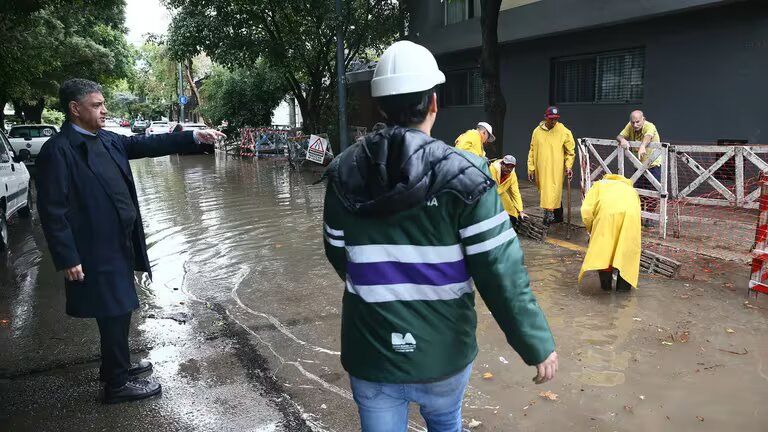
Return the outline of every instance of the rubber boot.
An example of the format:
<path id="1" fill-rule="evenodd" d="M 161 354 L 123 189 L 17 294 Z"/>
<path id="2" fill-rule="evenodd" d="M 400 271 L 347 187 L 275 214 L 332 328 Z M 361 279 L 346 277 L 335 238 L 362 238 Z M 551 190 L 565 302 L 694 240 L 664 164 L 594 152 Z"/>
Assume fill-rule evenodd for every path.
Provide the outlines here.
<path id="1" fill-rule="evenodd" d="M 630 291 L 632 287 L 631 284 L 624 280 L 620 275 L 620 273 L 617 273 L 617 277 L 616 290 L 618 291 L 622 291 L 626 292 Z"/>
<path id="2" fill-rule="evenodd" d="M 562 203 L 560 208 L 554 209 L 553 214 L 553 223 L 563 223 L 564 221 L 563 214 L 563 210 Z"/>
<path id="3" fill-rule="evenodd" d="M 600 282 L 601 288 L 605 291 L 611 291 L 613 282 L 613 274 L 612 270 L 602 270 L 598 271 Z"/>
<path id="4" fill-rule="evenodd" d="M 544 210 L 543 221 L 544 226 L 549 226 L 552 222 L 554 218 L 552 211 L 548 210 Z"/>

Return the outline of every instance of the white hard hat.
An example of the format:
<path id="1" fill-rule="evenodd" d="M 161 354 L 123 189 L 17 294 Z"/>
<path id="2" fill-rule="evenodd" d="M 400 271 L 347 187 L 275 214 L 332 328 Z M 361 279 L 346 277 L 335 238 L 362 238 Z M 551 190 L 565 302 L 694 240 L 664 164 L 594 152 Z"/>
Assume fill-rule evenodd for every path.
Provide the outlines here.
<path id="1" fill-rule="evenodd" d="M 502 162 L 503 164 L 508 165 L 516 165 L 516 159 L 514 156 L 510 155 L 507 155 L 503 157 Z"/>
<path id="2" fill-rule="evenodd" d="M 491 125 L 489 123 L 485 122 L 479 122 L 477 126 L 482 127 L 487 131 L 489 135 L 488 142 L 494 142 L 496 138 L 493 134 L 493 130 Z"/>
<path id="3" fill-rule="evenodd" d="M 439 70 L 436 60 L 429 50 L 422 46 L 409 41 L 399 41 L 387 48 L 381 57 L 375 70 L 371 85 L 371 91 L 372 97 L 379 97 L 425 91 L 445 82 L 445 75 Z"/>

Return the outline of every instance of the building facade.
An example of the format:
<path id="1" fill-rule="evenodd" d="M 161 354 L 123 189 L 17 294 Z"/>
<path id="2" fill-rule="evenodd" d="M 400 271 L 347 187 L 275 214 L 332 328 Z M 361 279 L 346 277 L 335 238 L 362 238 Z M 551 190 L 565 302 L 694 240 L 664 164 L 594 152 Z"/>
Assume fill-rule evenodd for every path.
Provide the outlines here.
<path id="1" fill-rule="evenodd" d="M 751 144 L 768 144 L 768 124 L 763 113 L 768 88 L 768 1 L 662 0 L 504 0 L 499 19 L 499 40 L 501 47 L 501 82 L 507 105 L 503 151 L 524 160 L 527 156 L 531 132 L 542 118 L 546 106 L 556 103 L 561 109 L 563 123 L 578 137 L 614 138 L 625 125 L 632 110 L 641 109 L 658 128 L 663 141 L 713 143 L 719 140 L 745 140 Z M 435 54 L 447 80 L 440 93 L 440 110 L 433 135 L 450 143 L 462 132 L 484 119 L 482 83 L 479 68 L 481 38 L 479 0 L 425 0 L 416 3 L 412 12 L 410 38 L 427 47 Z"/>

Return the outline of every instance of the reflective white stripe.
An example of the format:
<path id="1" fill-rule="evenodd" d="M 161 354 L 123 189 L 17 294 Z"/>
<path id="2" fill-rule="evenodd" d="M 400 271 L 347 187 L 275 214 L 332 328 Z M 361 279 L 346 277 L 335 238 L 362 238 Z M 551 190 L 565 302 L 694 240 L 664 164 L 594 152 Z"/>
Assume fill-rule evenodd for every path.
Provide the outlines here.
<path id="1" fill-rule="evenodd" d="M 407 263 L 439 263 L 460 261 L 463 257 L 463 253 L 460 244 L 447 246 L 424 246 L 402 245 L 374 245 L 352 246 L 347 247 L 348 257 L 349 261 L 357 263 L 388 262 L 389 261 Z"/>
<path id="2" fill-rule="evenodd" d="M 371 303 L 395 301 L 442 300 L 449 300 L 456 299 L 474 290 L 470 279 L 465 282 L 438 286 L 430 285 L 406 284 L 376 285 L 354 285 L 348 279 L 346 283 L 348 292 L 359 295 L 366 302 Z"/>
<path id="3" fill-rule="evenodd" d="M 516 237 L 515 229 L 511 228 L 504 232 L 493 238 L 477 244 L 466 247 L 466 254 L 471 255 L 486 252 L 502 244 L 507 241 L 512 239 Z"/>
<path id="4" fill-rule="evenodd" d="M 333 246 L 342 248 L 345 247 L 345 242 L 344 240 L 340 240 L 334 239 L 330 237 L 327 235 L 323 236 L 327 242 L 331 245 Z"/>
<path id="5" fill-rule="evenodd" d="M 336 230 L 329 227 L 329 225 L 325 224 L 325 229 L 327 233 L 336 236 L 344 236 L 344 231 L 342 230 Z"/>
<path id="6" fill-rule="evenodd" d="M 506 212 L 502 212 L 493 217 L 460 230 L 459 231 L 461 238 L 464 238 L 475 235 L 488 230 L 497 226 L 510 218 Z"/>

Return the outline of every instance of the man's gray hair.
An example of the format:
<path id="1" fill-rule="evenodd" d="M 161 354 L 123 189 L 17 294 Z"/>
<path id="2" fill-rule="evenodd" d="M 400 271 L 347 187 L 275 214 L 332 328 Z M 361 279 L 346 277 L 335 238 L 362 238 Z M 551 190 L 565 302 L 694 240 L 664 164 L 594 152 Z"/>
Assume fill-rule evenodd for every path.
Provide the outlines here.
<path id="1" fill-rule="evenodd" d="M 85 79 L 73 78 L 62 83 L 59 89 L 59 100 L 61 108 L 68 119 L 70 115 L 69 110 L 69 103 L 73 101 L 78 102 L 82 101 L 86 96 L 92 93 L 102 93 L 102 88 L 98 83 Z"/>

